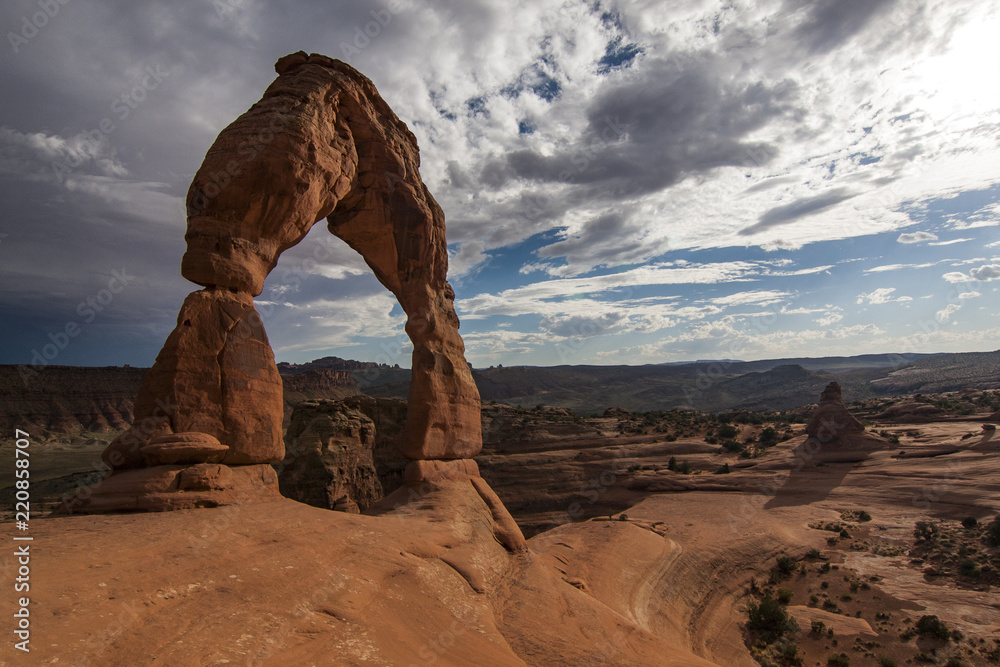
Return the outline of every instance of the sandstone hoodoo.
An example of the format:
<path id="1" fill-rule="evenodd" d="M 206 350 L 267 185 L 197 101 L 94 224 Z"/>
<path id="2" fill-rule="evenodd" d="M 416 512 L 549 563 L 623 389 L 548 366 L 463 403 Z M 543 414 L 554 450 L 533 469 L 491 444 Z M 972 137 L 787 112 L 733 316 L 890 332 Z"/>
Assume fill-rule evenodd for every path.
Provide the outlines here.
<path id="1" fill-rule="evenodd" d="M 840 385 L 836 382 L 830 382 L 821 394 L 820 402 L 805 430 L 809 438 L 803 446 L 807 449 L 810 458 L 823 461 L 843 460 L 847 461 L 860 460 L 866 457 L 868 452 L 884 447 L 887 443 L 884 439 L 872 433 L 867 432 L 864 425 L 850 413 L 843 399 Z"/>
<path id="2" fill-rule="evenodd" d="M 122 475 L 128 478 L 127 490 L 145 489 L 162 494 L 178 488 L 163 483 L 169 464 L 254 467 L 282 461 L 282 383 L 254 301 L 282 252 L 300 242 L 315 223 L 326 217 L 329 231 L 360 253 L 379 281 L 394 294 L 407 317 L 405 329 L 413 344 L 411 379 L 404 432 L 394 443 L 410 463 L 406 481 L 417 485 L 426 473 L 438 479 L 440 466 L 415 465 L 422 461 L 470 461 L 482 448 L 479 394 L 466 361 L 451 287 L 447 281 L 448 256 L 443 212 L 420 178 L 417 139 L 381 98 L 371 81 L 346 64 L 318 54 L 295 53 L 282 58 L 274 65 L 279 76 L 253 106 L 220 133 L 195 176 L 187 196 L 188 225 L 181 274 L 204 289 L 187 296 L 174 328 L 139 390 L 133 426 L 107 448 L 102 458 L 116 473 L 71 511 L 112 510 L 122 497 Z M 502 523 L 510 517 L 476 471 L 465 475 Z M 322 503 L 368 503 L 371 489 L 359 497 L 323 498 Z M 276 494 L 267 475 L 257 475 L 265 483 L 262 498 Z M 145 506 L 137 495 L 126 500 L 123 510 Z M 186 506 L 181 493 L 176 501 L 157 506 Z M 327 485 L 321 495 L 344 491 Z M 192 507 L 213 503 L 202 496 Z"/>

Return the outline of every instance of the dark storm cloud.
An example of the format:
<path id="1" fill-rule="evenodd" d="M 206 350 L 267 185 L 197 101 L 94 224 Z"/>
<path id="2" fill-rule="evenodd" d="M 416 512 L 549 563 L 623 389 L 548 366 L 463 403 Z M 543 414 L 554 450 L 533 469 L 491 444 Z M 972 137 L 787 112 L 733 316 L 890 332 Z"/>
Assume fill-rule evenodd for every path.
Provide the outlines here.
<path id="1" fill-rule="evenodd" d="M 73 356 L 74 350 L 99 350 L 106 360 L 125 361 L 126 350 L 80 343 L 100 330 L 143 348 L 147 364 L 173 325 L 177 308 L 186 293 L 198 288 L 178 275 L 185 221 L 183 195 L 211 143 L 222 128 L 256 101 L 275 76 L 272 63 L 283 54 L 302 49 L 342 57 L 342 45 L 352 43 L 384 2 L 301 3 L 294 6 L 244 0 L 209 0 L 187 3 L 115 2 L 67 3 L 15 51 L 7 37 L 2 44 L 0 81 L 4 94 L 0 134 L 0 194 L 5 206 L 0 253 L 0 311 L 7 322 L 17 322 L 0 362 L 26 362 L 32 348 L 46 343 L 48 334 L 79 317 L 78 306 L 105 288 L 111 272 L 124 269 L 137 278 L 112 300 L 59 360 L 99 364 L 99 357 Z M 18 34 L 25 18 L 40 10 L 34 1 L 4 3 L 0 11 L 0 28 Z M 365 44 L 362 59 L 382 54 L 405 23 L 402 13 Z"/>
<path id="2" fill-rule="evenodd" d="M 744 140 L 750 133 L 781 117 L 794 113 L 795 85 L 790 83 L 741 82 L 726 74 L 726 64 L 713 54 L 701 54 L 697 57 L 648 60 L 622 83 L 606 88 L 587 110 L 588 128 L 575 146 L 552 155 L 543 155 L 531 149 L 516 150 L 507 156 L 508 173 L 529 181 L 558 182 L 585 186 L 594 197 L 630 198 L 668 188 L 687 175 L 723 166 L 755 166 L 765 163 L 778 152 L 775 146 Z M 494 179 L 505 174 L 494 165 L 490 172 Z"/>
<path id="3" fill-rule="evenodd" d="M 739 234 L 743 236 L 749 236 L 777 226 L 792 223 L 801 218 L 832 207 L 857 195 L 843 188 L 839 188 L 830 192 L 815 196 L 798 200 L 789 204 L 772 208 L 760 216 L 757 223 L 749 227 L 740 230 Z"/>
<path id="4" fill-rule="evenodd" d="M 667 249 L 653 246 L 643 240 L 643 225 L 627 220 L 619 213 L 610 213 L 588 221 L 578 232 L 564 239 L 540 248 L 537 252 L 539 257 L 550 258 L 565 257 L 568 264 L 575 266 L 598 266 L 611 264 L 616 265 L 642 261 L 663 253 Z"/>
<path id="5" fill-rule="evenodd" d="M 846 41 L 863 30 L 873 21 L 884 15 L 897 0 L 814 0 L 810 2 L 799 0 L 788 0 L 785 4 L 785 8 L 793 11 L 805 9 L 806 19 L 794 30 L 794 36 L 805 49 L 816 54 L 828 52 L 840 46 Z"/>

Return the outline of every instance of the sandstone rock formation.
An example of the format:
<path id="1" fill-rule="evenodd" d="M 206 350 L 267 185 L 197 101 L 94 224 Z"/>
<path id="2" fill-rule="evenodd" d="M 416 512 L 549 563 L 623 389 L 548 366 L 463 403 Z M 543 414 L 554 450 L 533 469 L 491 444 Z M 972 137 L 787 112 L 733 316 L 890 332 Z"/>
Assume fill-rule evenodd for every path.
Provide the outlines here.
<path id="1" fill-rule="evenodd" d="M 395 295 L 408 318 L 405 329 L 414 344 L 407 433 L 400 446 L 410 459 L 463 458 L 474 456 L 481 447 L 478 394 L 465 358 L 453 304 L 454 293 L 446 281 L 447 253 L 443 213 L 420 179 L 416 138 L 383 101 L 371 81 L 346 64 L 320 55 L 300 52 L 281 58 L 275 66 L 279 75 L 257 104 L 222 131 L 195 177 L 187 197 L 189 217 L 182 274 L 193 282 L 257 296 L 281 252 L 301 241 L 314 223 L 326 216 L 329 230 L 360 253 L 382 283 Z M 257 148 L 251 160 L 245 156 L 247 145 Z"/>
<path id="2" fill-rule="evenodd" d="M 819 461 L 852 461 L 866 458 L 868 452 L 884 447 L 887 443 L 884 439 L 872 433 L 867 432 L 864 425 L 849 412 L 843 399 L 840 385 L 836 382 L 830 382 L 821 394 L 821 400 L 805 430 L 809 437 L 802 447 L 806 453 L 798 452 L 808 459 Z"/>
<path id="3" fill-rule="evenodd" d="M 384 495 L 375 470 L 372 454 L 375 438 L 375 423 L 362 413 L 334 400 L 313 400 L 301 403 L 295 407 L 286 436 L 286 459 L 280 464 L 279 485 L 283 496 L 318 507 L 355 513 L 368 508 Z"/>
<path id="4" fill-rule="evenodd" d="M 300 52 L 281 58 L 274 67 L 279 74 L 261 100 L 221 132 L 195 176 L 187 195 L 188 223 L 181 275 L 205 288 L 186 297 L 176 325 L 143 383 L 136 401 L 134 426 L 109 445 L 102 458 L 114 471 L 134 471 L 132 478 L 158 480 L 166 475 L 166 461 L 203 465 L 218 461 L 228 466 L 270 464 L 282 460 L 282 383 L 259 316 L 252 304 L 282 252 L 298 243 L 318 220 L 327 217 L 329 230 L 359 252 L 381 282 L 395 295 L 407 317 L 405 329 L 413 344 L 411 379 L 405 430 L 396 445 L 409 460 L 471 459 L 482 447 L 479 394 L 465 359 L 452 288 L 446 281 L 448 259 L 443 212 L 420 179 L 417 140 L 380 97 L 371 81 L 344 63 L 319 55 Z M 180 434 L 202 434 L 214 439 L 192 448 L 197 436 L 169 439 Z M 107 508 L 110 501 L 97 499 L 88 504 Z M 108 480 L 94 491 L 99 497 L 108 487 Z"/>
<path id="5" fill-rule="evenodd" d="M 942 409 L 934 405 L 911 400 L 907 400 L 890 406 L 874 417 L 877 419 L 911 423 L 925 423 L 933 421 L 945 413 Z"/>
<path id="6" fill-rule="evenodd" d="M 849 412 L 843 400 L 841 388 L 838 382 L 830 382 L 822 393 L 819 404 L 806 428 L 807 434 L 823 442 L 828 442 L 835 439 L 865 432 L 864 425 Z"/>

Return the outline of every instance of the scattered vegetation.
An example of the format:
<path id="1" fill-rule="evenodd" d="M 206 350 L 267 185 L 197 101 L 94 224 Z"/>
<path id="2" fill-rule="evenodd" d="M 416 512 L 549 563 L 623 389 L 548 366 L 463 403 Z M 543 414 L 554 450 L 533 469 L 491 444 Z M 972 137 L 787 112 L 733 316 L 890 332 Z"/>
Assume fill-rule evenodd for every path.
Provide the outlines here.
<path id="1" fill-rule="evenodd" d="M 766 594 L 759 600 L 751 599 L 747 605 L 747 629 L 759 639 L 766 643 L 770 643 L 776 640 L 786 633 L 797 631 L 798 626 L 779 601 Z"/>
<path id="2" fill-rule="evenodd" d="M 951 634 L 946 625 L 935 615 L 924 615 L 915 623 L 915 628 L 918 634 L 922 636 L 928 636 L 947 641 L 950 638 Z"/>

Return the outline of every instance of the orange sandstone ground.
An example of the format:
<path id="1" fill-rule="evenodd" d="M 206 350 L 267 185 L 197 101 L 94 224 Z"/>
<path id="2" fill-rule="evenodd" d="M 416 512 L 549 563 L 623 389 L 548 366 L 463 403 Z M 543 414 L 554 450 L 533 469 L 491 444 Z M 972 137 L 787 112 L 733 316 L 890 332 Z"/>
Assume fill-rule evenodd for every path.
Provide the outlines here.
<path id="1" fill-rule="evenodd" d="M 1000 630 L 1000 602 L 995 585 L 962 578 L 947 568 L 912 556 L 914 523 L 927 520 L 952 531 L 968 515 L 986 522 L 1000 511 L 1000 447 L 989 434 L 961 439 L 979 428 L 974 421 L 888 426 L 901 436 L 899 446 L 858 463 L 797 467 L 791 452 L 804 438 L 795 437 L 748 461 L 713 451 L 677 455 L 706 470 L 726 461 L 733 465 L 730 475 L 680 475 L 663 469 L 671 450 L 692 451 L 693 443 L 656 441 L 616 445 L 629 450 L 604 461 L 625 462 L 624 472 L 601 492 L 636 501 L 624 511 L 559 526 L 531 537 L 527 554 L 509 554 L 490 533 L 489 509 L 467 485 L 447 483 L 397 509 L 373 517 L 326 511 L 286 500 L 233 507 L 146 514 L 49 518 L 32 520 L 32 663 L 156 664 L 629 665 L 754 665 L 744 626 L 750 585 L 793 592 L 787 607 L 801 627 L 794 637 L 807 665 L 825 664 L 830 653 L 845 653 L 853 665 L 877 665 L 881 656 L 906 664 L 920 654 L 940 661 L 952 656 L 968 665 L 988 665 Z M 963 636 L 959 642 L 900 636 L 922 615 L 935 615 Z M 778 556 L 796 559 L 795 572 L 767 583 Z M 558 462 L 559 453 L 534 452 L 535 473 Z M 12 557 L 3 555 L 3 586 L 8 591 L 15 573 Z M 816 526 L 844 521 L 849 539 Z M 6 641 L 0 658 L 7 664 L 21 664 Z M 860 510 L 870 513 L 870 522 L 844 520 Z M 4 595 L 2 616 L 11 618 L 13 601 Z M 493 482 L 505 503 L 517 495 Z M 824 635 L 810 631 L 812 620 L 824 621 Z"/>

